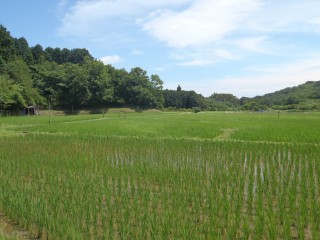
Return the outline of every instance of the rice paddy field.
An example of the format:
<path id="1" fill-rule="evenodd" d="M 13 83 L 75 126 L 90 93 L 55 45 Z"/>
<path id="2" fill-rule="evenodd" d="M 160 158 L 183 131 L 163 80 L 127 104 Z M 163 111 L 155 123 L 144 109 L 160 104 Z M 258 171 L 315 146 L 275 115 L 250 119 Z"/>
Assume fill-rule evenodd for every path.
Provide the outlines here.
<path id="1" fill-rule="evenodd" d="M 0 117 L 0 212 L 35 239 L 320 239 L 320 113 L 263 113 L 150 113 L 61 116 L 51 116 L 49 125 L 48 116 L 22 117 Z"/>

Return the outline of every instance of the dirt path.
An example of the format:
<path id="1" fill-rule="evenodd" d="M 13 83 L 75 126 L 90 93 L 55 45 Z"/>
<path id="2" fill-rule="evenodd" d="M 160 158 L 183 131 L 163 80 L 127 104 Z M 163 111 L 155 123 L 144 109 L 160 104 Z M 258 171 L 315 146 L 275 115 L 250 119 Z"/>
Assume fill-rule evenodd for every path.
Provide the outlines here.
<path id="1" fill-rule="evenodd" d="M 23 229 L 18 226 L 10 220 L 2 213 L 0 211 L 0 240 L 6 239 L 7 240 L 30 240 L 32 239 L 26 230 Z"/>
<path id="2" fill-rule="evenodd" d="M 220 135 L 215 138 L 221 140 L 226 140 L 230 138 L 231 134 L 235 131 L 235 129 L 231 129 L 227 128 L 229 129 L 222 129 L 223 131 L 224 132 Z"/>

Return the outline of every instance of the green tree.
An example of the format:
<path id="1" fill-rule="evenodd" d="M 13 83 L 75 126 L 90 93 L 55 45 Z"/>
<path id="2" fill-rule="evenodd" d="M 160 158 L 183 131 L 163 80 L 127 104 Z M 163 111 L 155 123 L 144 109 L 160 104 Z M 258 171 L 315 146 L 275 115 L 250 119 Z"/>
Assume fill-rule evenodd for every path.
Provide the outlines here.
<path id="1" fill-rule="evenodd" d="M 93 57 L 92 57 L 87 49 L 82 49 L 78 48 L 70 50 L 65 48 L 62 49 L 58 48 L 53 48 L 49 47 L 45 49 L 46 56 L 46 60 L 51 61 L 53 61 L 59 64 L 68 63 L 81 64 L 85 63 L 85 62 L 87 58 L 93 61 Z"/>
<path id="2" fill-rule="evenodd" d="M 159 76 L 157 75 L 151 75 L 150 78 L 152 85 L 152 89 L 153 95 L 154 95 L 156 100 L 155 103 L 156 108 L 160 109 L 163 108 L 164 102 L 164 98 L 162 88 L 163 90 L 163 82 Z"/>
<path id="3" fill-rule="evenodd" d="M 83 49 L 77 48 L 75 49 L 73 49 L 70 51 L 68 61 L 72 63 L 78 64 L 82 64 L 86 62 L 89 58 L 89 60 L 93 60 L 94 59 L 91 55 L 87 49 Z"/>
<path id="4" fill-rule="evenodd" d="M 160 79 L 159 75 L 152 75 L 150 76 L 151 80 L 152 84 L 153 84 L 153 88 L 157 89 L 158 90 L 162 90 L 163 88 L 163 84 L 164 82 Z"/>
<path id="5" fill-rule="evenodd" d="M 164 90 L 163 92 L 164 100 L 164 106 L 167 107 L 182 108 L 186 108 L 190 109 L 195 107 L 199 107 L 203 109 L 205 107 L 205 103 L 204 98 L 202 95 L 198 94 L 194 91 L 185 91 L 181 90 L 181 91 L 168 90 Z"/>
<path id="6" fill-rule="evenodd" d="M 248 101 L 240 108 L 243 110 L 253 111 L 257 111 L 266 110 L 266 106 L 262 105 L 261 106 L 258 102 L 254 101 Z"/>
<path id="7" fill-rule="evenodd" d="M 154 106 L 155 100 L 154 96 L 150 93 L 151 85 L 151 81 L 150 83 L 149 78 L 146 71 L 139 67 L 135 67 L 137 68 L 132 68 L 128 75 L 126 79 L 125 85 L 127 93 L 126 99 L 126 103 L 133 106 L 143 107 L 147 107 L 148 108 Z"/>
<path id="8" fill-rule="evenodd" d="M 38 44 L 33 47 L 31 47 L 31 51 L 33 56 L 34 62 L 36 64 L 40 63 L 46 60 L 48 57 L 45 51 L 44 51 L 42 46 Z"/>
<path id="9" fill-rule="evenodd" d="M 87 103 L 91 106 L 104 106 L 108 105 L 113 102 L 114 93 L 114 89 L 111 83 L 111 78 L 108 72 L 108 70 L 102 62 L 93 60 L 88 57 L 85 62 L 82 66 L 85 70 L 87 72 L 89 85 L 89 89 L 91 96 Z"/>
<path id="10" fill-rule="evenodd" d="M 66 49 L 61 50 L 60 48 L 54 48 L 52 51 L 51 56 L 49 58 L 51 57 L 52 60 L 57 63 L 60 64 L 66 63 L 68 61 L 66 61 L 69 57 L 69 53 L 71 52 Z"/>
<path id="11" fill-rule="evenodd" d="M 48 47 L 43 51 L 45 52 L 46 60 L 50 62 L 54 61 L 53 60 L 52 56 L 53 56 L 54 49 L 52 47 Z"/>
<path id="12" fill-rule="evenodd" d="M 15 51 L 14 40 L 11 36 L 9 31 L 2 25 L 0 25 L 0 58 L 4 60 L 4 61 L 8 61 L 14 59 L 15 57 Z"/>
<path id="13" fill-rule="evenodd" d="M 94 107 L 110 105 L 139 107 L 144 108 L 160 108 L 164 105 L 163 89 L 163 82 L 158 75 L 154 75 L 148 76 L 146 71 L 140 67 L 132 68 L 130 73 L 123 69 L 116 69 L 110 65 L 105 65 L 101 62 L 94 59 L 90 54 L 88 50 L 77 48 L 73 50 L 48 47 L 44 50 L 42 46 L 38 44 L 30 48 L 26 39 L 22 37 L 17 39 L 11 37 L 10 33 L 0 24 L 0 76 L 6 76 L 6 81 L 2 79 L 2 85 L 7 83 L 15 94 L 19 106 L 39 104 L 46 104 L 49 100 L 52 105 L 63 108 L 72 106 L 77 107 Z M 193 95 L 189 95 L 185 93 L 179 93 L 180 100 L 187 98 L 188 105 L 193 105 Z M 4 103 L 4 99 L 14 99 L 8 95 L 2 94 L 2 107 L 10 105 Z"/>
<path id="14" fill-rule="evenodd" d="M 15 39 L 15 48 L 16 54 L 22 58 L 28 65 L 33 64 L 33 57 L 32 52 L 26 39 L 22 37 L 23 38 Z"/>
<path id="15" fill-rule="evenodd" d="M 19 110 L 24 107 L 28 106 L 27 105 L 23 96 L 23 87 L 20 85 L 13 82 L 9 77 L 9 76 L 4 75 L 0 75 L 0 110 Z"/>
<path id="16" fill-rule="evenodd" d="M 237 104 L 239 100 L 238 99 L 237 97 L 232 94 L 224 93 L 215 93 L 211 95 L 210 98 L 214 99 L 221 102 L 228 102 L 232 103 Z"/>
<path id="17" fill-rule="evenodd" d="M 292 96 L 288 97 L 285 101 L 285 104 L 288 105 L 298 104 L 303 101 L 302 100 L 299 96 Z"/>
<path id="18" fill-rule="evenodd" d="M 62 99 L 61 94 L 62 94 L 61 83 L 66 82 L 65 79 L 66 78 L 65 73 L 64 65 L 60 65 L 54 62 L 44 61 L 44 62 L 31 66 L 33 83 L 35 88 L 37 88 L 40 94 L 44 97 L 45 101 L 50 101 L 52 106 L 57 106 L 59 103 L 59 99 Z"/>
<path id="19" fill-rule="evenodd" d="M 17 84 L 21 85 L 23 88 L 23 96 L 25 100 L 28 105 L 33 105 L 41 103 L 43 100 L 38 91 L 34 88 L 30 69 L 27 65 L 21 58 L 18 58 L 14 60 L 9 62 L 8 61 L 7 67 L 8 65 L 8 69 L 7 71 L 10 78 L 11 79 Z"/>
<path id="20" fill-rule="evenodd" d="M 59 105 L 66 107 L 76 107 L 87 106 L 91 95 L 89 87 L 89 77 L 87 73 L 84 68 L 83 68 L 77 64 L 73 64 L 67 63 L 64 70 L 65 72 L 65 77 L 59 85 L 61 89 L 61 93 L 59 97 Z"/>
<path id="21" fill-rule="evenodd" d="M 234 110 L 238 108 L 240 104 L 240 100 L 235 96 L 233 94 L 223 93 L 214 93 L 208 98 L 214 100 L 217 102 L 219 102 L 219 104 L 216 104 L 216 107 L 220 110 Z"/>
<path id="22" fill-rule="evenodd" d="M 126 105 L 126 91 L 127 93 L 126 84 L 126 80 L 128 76 L 128 72 L 124 69 L 116 69 L 112 66 L 110 65 L 106 65 L 105 68 L 107 71 L 111 79 L 111 85 L 113 89 L 114 96 L 113 97 L 112 105 L 115 106 L 122 106 Z"/>

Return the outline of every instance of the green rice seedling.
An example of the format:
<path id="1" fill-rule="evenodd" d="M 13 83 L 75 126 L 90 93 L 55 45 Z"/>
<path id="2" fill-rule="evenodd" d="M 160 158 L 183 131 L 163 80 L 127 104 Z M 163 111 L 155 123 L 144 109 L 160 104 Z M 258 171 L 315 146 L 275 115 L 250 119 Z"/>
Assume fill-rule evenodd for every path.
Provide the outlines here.
<path id="1" fill-rule="evenodd" d="M 320 174 L 318 141 L 307 126 L 302 127 L 310 136 L 299 133 L 298 128 L 301 122 L 310 121 L 310 126 L 314 126 L 315 117 L 300 119 L 300 114 L 283 116 L 282 122 L 274 123 L 273 114 L 241 114 L 235 115 L 219 113 L 197 115 L 165 114 L 128 115 L 126 119 L 113 118 L 109 120 L 82 121 L 78 119 L 68 124 L 64 119 L 51 125 L 36 123 L 28 127 L 28 134 L 0 138 L 0 207 L 8 217 L 16 221 L 34 236 L 50 239 L 169 239 L 223 239 L 276 237 L 285 238 L 319 236 L 319 180 Z M 218 136 L 227 128 L 235 130 L 225 139 Z M 272 133 L 286 127 L 289 121 L 288 130 L 281 131 L 285 136 L 276 135 L 272 140 Z M 246 130 L 250 131 L 248 136 L 240 134 Z M 12 131 L 22 130 L 17 125 Z M 259 132 L 253 133 L 254 126 Z"/>

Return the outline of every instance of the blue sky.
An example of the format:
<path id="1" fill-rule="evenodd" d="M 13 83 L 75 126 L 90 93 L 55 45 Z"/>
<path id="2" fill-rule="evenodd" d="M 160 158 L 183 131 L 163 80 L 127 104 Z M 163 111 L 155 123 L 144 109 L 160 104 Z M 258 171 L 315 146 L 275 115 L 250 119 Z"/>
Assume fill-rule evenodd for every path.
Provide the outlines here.
<path id="1" fill-rule="evenodd" d="M 239 97 L 261 95 L 309 81 L 320 80 L 320 0 L 163 0 L 159 1 L 145 0 L 55 0 L 6 0 L 1 3 L 0 21 L 16 38 L 24 36 L 32 47 L 39 43 L 44 47 L 77 48 L 87 48 L 95 58 L 119 68 L 130 69 L 137 66 L 144 68 L 150 74 L 158 74 L 164 82 L 164 88 L 175 89 L 179 83 L 183 90 L 193 90 L 206 96 L 216 93 L 231 93 Z"/>

